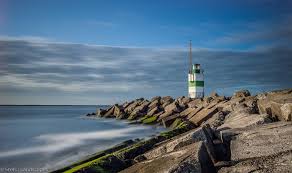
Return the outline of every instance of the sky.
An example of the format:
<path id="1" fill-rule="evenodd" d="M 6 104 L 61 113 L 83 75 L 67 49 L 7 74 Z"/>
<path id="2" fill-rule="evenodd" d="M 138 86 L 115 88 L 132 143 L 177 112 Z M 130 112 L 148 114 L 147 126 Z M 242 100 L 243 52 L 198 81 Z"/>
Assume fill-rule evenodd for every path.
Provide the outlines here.
<path id="1" fill-rule="evenodd" d="M 201 64 L 205 72 L 205 87 L 207 95 L 214 91 L 222 95 L 231 95 L 235 90 L 248 89 L 254 94 L 265 91 L 292 87 L 292 0 L 246 0 L 242 1 L 224 0 L 220 1 L 208 0 L 127 0 L 120 1 L 108 0 L 49 0 L 45 1 L 33 0 L 20 1 L 16 0 L 0 0 L 0 104 L 110 104 L 142 97 L 149 98 L 157 95 L 179 97 L 187 94 L 188 48 L 189 39 L 193 42 L 193 62 Z"/>

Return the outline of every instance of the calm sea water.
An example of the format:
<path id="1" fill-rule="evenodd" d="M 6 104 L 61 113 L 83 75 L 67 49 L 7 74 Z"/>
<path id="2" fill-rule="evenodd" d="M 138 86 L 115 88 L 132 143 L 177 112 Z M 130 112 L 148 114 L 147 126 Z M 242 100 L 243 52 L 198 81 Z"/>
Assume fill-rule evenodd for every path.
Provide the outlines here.
<path id="1" fill-rule="evenodd" d="M 139 125 L 130 125 L 125 121 L 110 119 L 102 119 L 104 118 L 93 119 L 85 118 L 84 115 L 89 112 L 95 112 L 97 106 L 0 106 L 0 168 L 44 168 L 50 170 L 62 167 L 103 149 L 110 147 L 123 141 L 130 139 L 148 137 L 164 130 L 162 127 L 147 126 Z"/>

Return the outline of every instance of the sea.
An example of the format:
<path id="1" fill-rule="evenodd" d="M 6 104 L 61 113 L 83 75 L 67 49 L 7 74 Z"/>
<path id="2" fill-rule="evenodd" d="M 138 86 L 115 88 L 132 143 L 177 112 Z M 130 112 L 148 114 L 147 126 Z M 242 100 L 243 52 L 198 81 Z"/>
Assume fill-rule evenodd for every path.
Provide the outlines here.
<path id="1" fill-rule="evenodd" d="M 121 120 L 101 118 L 89 118 L 85 116 L 88 113 L 95 112 L 97 108 L 106 108 L 109 106 L 77 106 L 0 106 L 0 172 L 48 172 L 71 164 L 81 159 L 83 159 L 95 153 L 120 143 L 126 140 L 140 138 L 148 138 L 161 132 L 167 129 L 160 126 L 140 125 L 133 125 L 125 120 Z"/>

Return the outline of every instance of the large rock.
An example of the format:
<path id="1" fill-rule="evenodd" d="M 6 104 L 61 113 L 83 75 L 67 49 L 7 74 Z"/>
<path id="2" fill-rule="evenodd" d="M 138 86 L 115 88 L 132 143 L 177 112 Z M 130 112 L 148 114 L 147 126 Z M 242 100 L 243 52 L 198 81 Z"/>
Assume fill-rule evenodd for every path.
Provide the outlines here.
<path id="1" fill-rule="evenodd" d="M 287 121 L 292 121 L 292 103 L 284 103 L 286 104 L 282 105 L 280 109 L 281 109 L 281 114 L 283 119 Z"/>
<path id="2" fill-rule="evenodd" d="M 182 117 L 186 117 L 191 113 L 197 109 L 195 108 L 188 108 L 186 109 L 181 112 L 180 113 L 181 118 Z"/>
<path id="3" fill-rule="evenodd" d="M 133 110 L 128 118 L 129 120 L 133 120 L 139 117 L 146 115 L 147 113 L 148 105 L 151 103 L 147 100 L 144 100 L 142 103 Z"/>
<path id="4" fill-rule="evenodd" d="M 259 172 L 266 172 L 266 171 L 274 173 L 278 172 L 280 169 L 283 172 L 291 172 L 292 154 L 292 122 L 276 122 L 274 123 L 244 128 L 232 129 L 224 130 L 220 132 L 222 140 L 230 143 L 230 154 L 231 152 L 230 160 L 235 164 L 228 168 L 224 168 L 220 169 L 219 173 L 232 172 L 241 172 L 239 173 L 256 171 Z"/>
<path id="5" fill-rule="evenodd" d="M 160 111 L 160 109 L 157 105 L 157 107 L 155 107 L 151 109 L 149 109 L 148 113 L 147 111 L 147 116 L 149 116 L 149 117 L 154 115 Z"/>
<path id="6" fill-rule="evenodd" d="M 218 173 L 245 173 L 249 172 L 266 173 L 292 173 L 292 166 L 291 162 L 292 158 L 292 152 L 283 152 L 285 153 L 281 153 L 274 156 L 270 156 L 257 158 L 252 159 L 244 160 L 235 164 L 235 165 L 228 167 L 224 167 L 219 170 Z"/>
<path id="7" fill-rule="evenodd" d="M 122 107 L 117 104 L 115 104 L 114 107 L 114 113 L 113 113 L 116 117 L 120 115 L 120 114 L 124 112 L 123 111 Z"/>
<path id="8" fill-rule="evenodd" d="M 181 110 L 181 108 L 180 108 L 178 103 L 176 101 L 174 102 L 173 102 L 164 108 L 164 113 L 160 115 L 157 121 L 159 121 L 169 116 L 179 113 Z"/>
<path id="9" fill-rule="evenodd" d="M 156 96 L 154 97 L 149 101 L 152 102 L 153 102 L 157 100 L 158 101 L 162 100 L 161 99 L 161 97 L 160 96 Z"/>
<path id="10" fill-rule="evenodd" d="M 272 116 L 277 117 L 278 117 L 278 119 L 286 121 L 291 121 L 292 105 L 292 103 L 278 103 L 274 101 L 271 101 L 271 110 Z"/>
<path id="11" fill-rule="evenodd" d="M 202 124 L 209 124 L 213 129 L 217 129 L 217 127 L 221 126 L 224 122 L 226 114 L 225 116 L 224 113 L 221 111 L 220 111 L 215 114 L 205 122 Z"/>
<path id="12" fill-rule="evenodd" d="M 242 128 L 250 126 L 256 126 L 254 125 L 264 124 L 272 122 L 269 115 L 267 114 L 253 114 L 253 109 L 249 107 L 244 104 L 240 104 L 234 107 L 234 111 L 229 114 L 225 117 L 224 124 L 218 127 L 218 129 L 233 128 Z"/>
<path id="13" fill-rule="evenodd" d="M 243 97 L 247 97 L 251 95 L 249 91 L 247 90 L 241 90 L 236 92 L 235 92 L 232 97 L 233 98 Z"/>
<path id="14" fill-rule="evenodd" d="M 208 154 L 207 150 L 205 146 L 202 142 L 199 142 L 180 148 L 180 150 L 171 152 L 166 154 L 161 157 L 156 158 L 138 163 L 120 172 L 123 173 L 178 173 L 192 172 L 196 173 L 207 172 L 211 173 L 215 171 L 213 164 Z"/>
<path id="15" fill-rule="evenodd" d="M 223 103 L 219 104 L 221 102 L 217 100 L 215 100 L 209 104 L 206 108 L 204 108 L 198 112 L 191 118 L 190 117 L 190 121 L 194 124 L 198 126 L 203 122 L 209 119 L 210 118 L 216 113 L 221 110 L 222 110 L 222 107 Z"/>
<path id="16" fill-rule="evenodd" d="M 142 99 L 138 99 L 136 100 L 129 105 L 124 109 L 125 112 L 129 114 L 138 106 L 139 106 L 139 105 L 143 100 Z"/>
<path id="17" fill-rule="evenodd" d="M 166 97 L 162 97 L 160 101 L 162 106 L 162 108 L 164 108 L 168 105 L 170 104 L 175 100 L 173 98 L 169 96 L 164 96 Z"/>
<path id="18" fill-rule="evenodd" d="M 176 99 L 176 100 L 179 106 L 184 109 L 188 107 L 188 105 L 187 105 L 191 100 L 191 98 L 183 96 Z"/>
<path id="19" fill-rule="evenodd" d="M 203 106 L 203 100 L 201 99 L 196 99 L 192 101 L 191 101 L 187 104 L 189 108 L 195 108 Z"/>
<path id="20" fill-rule="evenodd" d="M 125 109 L 135 101 L 129 101 L 131 102 L 126 102 L 123 104 L 122 105 L 123 109 Z"/>
<path id="21" fill-rule="evenodd" d="M 280 120 L 291 121 L 291 117 L 292 107 L 291 108 L 292 100 L 292 89 L 286 89 L 288 90 L 275 91 L 262 94 L 259 94 L 257 97 L 258 99 L 257 103 L 259 111 L 262 114 L 268 114 L 273 117 Z"/>
<path id="22" fill-rule="evenodd" d="M 187 115 L 187 119 L 189 120 L 193 117 L 200 111 L 205 107 L 201 106 L 199 107 L 191 109 L 193 110 Z"/>
<path id="23" fill-rule="evenodd" d="M 176 102 L 174 102 L 170 104 L 163 109 L 167 112 L 176 112 L 176 113 L 181 111 L 181 109 L 178 103 Z"/>
<path id="24" fill-rule="evenodd" d="M 198 126 L 203 122 L 207 120 L 212 117 L 215 113 L 217 113 L 219 109 L 216 107 L 214 107 L 209 109 L 205 108 L 200 111 L 189 120 L 194 124 Z"/>
<path id="25" fill-rule="evenodd" d="M 99 108 L 96 110 L 96 115 L 100 117 L 104 116 L 104 115 L 106 112 L 106 110 Z"/>
<path id="26" fill-rule="evenodd" d="M 204 127 L 199 128 L 185 133 L 175 137 L 169 141 L 167 141 L 161 144 L 160 145 L 144 154 L 142 155 L 147 159 L 152 159 L 158 157 L 159 157 L 165 154 L 176 150 L 182 147 L 199 141 L 203 141 L 206 145 L 209 153 L 210 153 L 212 158 L 215 159 L 214 150 L 212 142 L 212 134 L 209 134 L 210 130 L 208 126 L 204 126 Z"/>
<path id="27" fill-rule="evenodd" d="M 115 106 L 113 106 L 109 108 L 106 110 L 106 112 L 103 117 L 110 118 L 115 117 L 114 114 L 114 112 Z"/>
<path id="28" fill-rule="evenodd" d="M 161 119 L 164 126 L 166 127 L 171 126 L 174 121 L 181 116 L 180 115 L 179 113 L 175 113 L 177 114 L 173 114 L 170 116 L 165 117 Z"/>
<path id="29" fill-rule="evenodd" d="M 160 106 L 160 101 L 159 100 L 155 100 L 151 102 L 148 107 L 149 107 L 149 110 L 151 110 L 156 107 Z"/>

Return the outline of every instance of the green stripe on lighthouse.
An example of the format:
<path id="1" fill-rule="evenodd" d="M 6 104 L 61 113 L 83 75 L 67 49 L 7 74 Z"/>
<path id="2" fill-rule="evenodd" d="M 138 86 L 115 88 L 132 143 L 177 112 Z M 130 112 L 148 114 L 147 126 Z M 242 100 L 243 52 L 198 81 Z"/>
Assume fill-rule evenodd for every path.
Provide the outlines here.
<path id="1" fill-rule="evenodd" d="M 204 87 L 204 81 L 189 81 L 189 87 L 193 87 L 197 86 L 200 87 Z"/>

